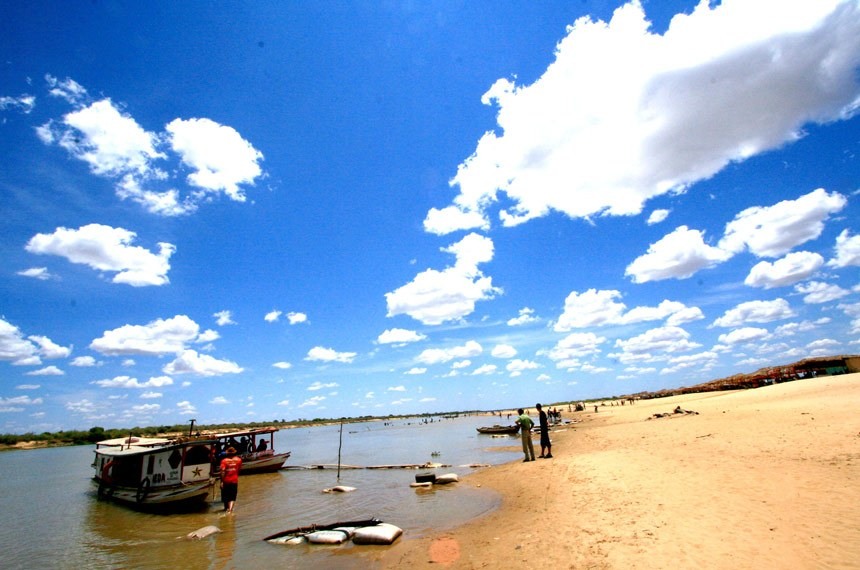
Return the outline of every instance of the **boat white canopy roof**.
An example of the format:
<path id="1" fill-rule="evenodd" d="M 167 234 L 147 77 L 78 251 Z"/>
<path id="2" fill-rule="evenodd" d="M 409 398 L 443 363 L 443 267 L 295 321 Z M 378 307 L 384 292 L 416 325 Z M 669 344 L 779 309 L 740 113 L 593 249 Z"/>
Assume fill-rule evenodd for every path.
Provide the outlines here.
<path id="1" fill-rule="evenodd" d="M 223 439 L 232 437 L 235 438 L 239 438 L 243 436 L 262 435 L 274 433 L 280 430 L 279 428 L 273 427 L 263 427 L 261 428 L 257 428 L 235 431 L 231 432 L 217 433 L 216 436 L 219 439 Z"/>
<path id="2" fill-rule="evenodd" d="M 125 447 L 129 446 L 136 447 L 147 447 L 164 445 L 171 442 L 171 439 L 161 438 L 155 438 L 135 437 L 131 437 L 117 438 L 100 441 L 96 443 L 97 447 Z"/>
<path id="3" fill-rule="evenodd" d="M 161 451 L 161 447 L 137 447 L 133 446 L 129 448 L 125 447 L 121 448 L 117 447 L 112 447 L 96 449 L 96 454 L 100 456 L 115 457 L 142 455 L 149 454 Z"/>

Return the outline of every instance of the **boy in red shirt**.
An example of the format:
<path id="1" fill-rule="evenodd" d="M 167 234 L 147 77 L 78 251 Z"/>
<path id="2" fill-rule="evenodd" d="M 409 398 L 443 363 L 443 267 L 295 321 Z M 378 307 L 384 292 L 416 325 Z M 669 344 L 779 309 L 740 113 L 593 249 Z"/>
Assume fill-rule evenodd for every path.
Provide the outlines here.
<path id="1" fill-rule="evenodd" d="M 221 495 L 224 506 L 227 513 L 232 513 L 235 501 L 237 496 L 239 473 L 242 463 L 241 458 L 237 457 L 235 448 L 231 447 L 226 450 L 226 457 L 220 462 L 221 491 Z"/>

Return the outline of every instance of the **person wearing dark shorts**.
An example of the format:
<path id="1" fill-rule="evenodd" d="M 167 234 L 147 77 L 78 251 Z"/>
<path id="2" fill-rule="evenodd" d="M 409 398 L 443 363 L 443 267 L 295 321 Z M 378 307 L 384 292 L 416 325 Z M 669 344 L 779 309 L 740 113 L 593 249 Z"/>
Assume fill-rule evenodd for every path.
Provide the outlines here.
<path id="1" fill-rule="evenodd" d="M 552 458 L 551 447 L 551 443 L 548 432 L 548 420 L 546 412 L 543 411 L 540 403 L 536 404 L 536 408 L 539 413 L 540 439 L 541 452 L 538 458 Z"/>
<path id="2" fill-rule="evenodd" d="M 235 448 L 231 447 L 226 450 L 226 457 L 220 462 L 221 494 L 221 498 L 227 513 L 232 513 L 237 496 L 239 475 L 242 463 L 241 458 L 237 457 L 237 453 Z"/>

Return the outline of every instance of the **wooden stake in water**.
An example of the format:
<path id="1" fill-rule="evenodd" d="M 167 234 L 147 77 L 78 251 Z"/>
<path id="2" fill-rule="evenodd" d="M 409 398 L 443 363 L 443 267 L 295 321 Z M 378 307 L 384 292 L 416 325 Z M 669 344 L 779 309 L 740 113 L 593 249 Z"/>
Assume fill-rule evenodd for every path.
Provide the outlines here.
<path id="1" fill-rule="evenodd" d="M 342 440 L 343 422 L 341 422 L 340 427 L 339 443 L 338 454 L 338 463 L 337 478 L 338 482 L 340 481 L 341 459 Z"/>

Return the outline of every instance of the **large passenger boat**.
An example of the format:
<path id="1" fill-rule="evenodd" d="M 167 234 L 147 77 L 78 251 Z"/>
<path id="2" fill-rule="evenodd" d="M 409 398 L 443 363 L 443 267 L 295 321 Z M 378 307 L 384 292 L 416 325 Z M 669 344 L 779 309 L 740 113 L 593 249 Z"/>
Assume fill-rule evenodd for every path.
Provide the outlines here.
<path id="1" fill-rule="evenodd" d="M 106 440 L 96 443 L 93 480 L 98 488 L 98 496 L 139 508 L 154 509 L 181 508 L 204 504 L 216 480 L 212 476 L 212 461 L 215 451 L 216 439 L 203 437 L 184 437 L 175 439 L 134 437 L 129 437 Z"/>

